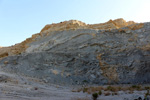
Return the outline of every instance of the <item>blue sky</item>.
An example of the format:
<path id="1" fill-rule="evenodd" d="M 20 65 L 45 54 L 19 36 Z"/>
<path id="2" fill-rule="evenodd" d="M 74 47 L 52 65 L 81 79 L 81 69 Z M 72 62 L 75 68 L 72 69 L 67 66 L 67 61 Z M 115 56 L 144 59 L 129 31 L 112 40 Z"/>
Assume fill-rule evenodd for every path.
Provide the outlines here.
<path id="1" fill-rule="evenodd" d="M 8 46 L 13 45 L 22 41 L 29 37 L 33 34 L 40 32 L 41 29 L 47 24 L 55 23 L 63 21 L 68 20 L 74 19 L 82 21 L 88 24 L 99 23 L 105 22 L 111 19 L 123 18 L 128 21 L 131 20 L 138 22 L 146 22 L 150 21 L 150 0 L 0 0 L 0 46 Z"/>

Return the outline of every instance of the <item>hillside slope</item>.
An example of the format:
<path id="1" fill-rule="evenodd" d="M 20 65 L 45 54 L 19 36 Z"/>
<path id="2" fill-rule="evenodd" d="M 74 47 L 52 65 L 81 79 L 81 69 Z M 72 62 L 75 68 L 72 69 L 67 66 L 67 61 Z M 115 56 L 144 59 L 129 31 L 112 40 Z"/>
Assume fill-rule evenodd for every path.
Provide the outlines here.
<path id="1" fill-rule="evenodd" d="M 39 38 L 44 36 L 50 33 L 51 32 L 67 30 L 85 29 L 103 29 L 105 30 L 116 29 L 126 26 L 133 24 L 135 25 L 135 22 L 131 21 L 127 22 L 123 19 L 122 18 L 118 19 L 114 20 L 115 21 L 109 20 L 109 21 L 105 23 L 95 24 L 86 24 L 83 22 L 75 20 L 66 21 L 55 24 L 55 23 L 48 25 L 47 25 L 42 29 L 40 33 L 35 34 L 31 37 L 22 42 L 9 47 L 5 47 L 0 49 L 0 58 L 6 57 L 8 56 L 20 54 L 24 52 L 28 47 L 28 44 L 32 43 L 34 41 L 38 40 Z"/>
<path id="2" fill-rule="evenodd" d="M 1 69 L 6 72 L 15 73 L 26 76 L 33 77 L 40 79 L 46 83 L 53 83 L 63 85 L 68 85 L 91 84 L 116 84 L 121 83 L 125 84 L 130 83 L 150 83 L 150 23 L 141 23 L 127 22 L 122 19 L 112 21 L 112 20 L 102 24 L 97 24 L 89 25 L 79 21 L 74 20 L 62 22 L 57 24 L 46 25 L 41 31 L 40 33 L 34 35 L 30 38 L 19 44 L 10 47 L 0 48 L 0 54 L 1 58 L 0 63 Z"/>

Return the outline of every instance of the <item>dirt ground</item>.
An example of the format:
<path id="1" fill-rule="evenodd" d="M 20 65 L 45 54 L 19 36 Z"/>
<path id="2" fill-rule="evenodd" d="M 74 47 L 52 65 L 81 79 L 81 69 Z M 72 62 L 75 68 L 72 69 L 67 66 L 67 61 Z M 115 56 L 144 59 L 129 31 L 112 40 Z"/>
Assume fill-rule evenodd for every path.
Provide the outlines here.
<path id="1" fill-rule="evenodd" d="M 5 73 L 1 71 L 0 74 L 0 100 L 92 100 L 92 94 L 84 93 L 83 92 L 83 91 L 74 92 L 73 90 L 78 89 L 81 87 L 79 86 L 59 86 L 55 84 L 48 85 L 44 83 L 41 82 L 37 79 L 21 76 L 16 75 L 8 73 Z M 104 92 L 96 99 L 99 100 L 133 100 L 138 98 L 139 97 L 144 98 L 144 94 L 148 91 L 144 90 L 141 90 L 143 91 L 134 91 L 131 93 L 128 92 L 130 91 L 119 91 L 118 90 L 117 95 L 112 95 L 111 91 L 110 94 L 110 95 L 105 96 Z M 106 90 L 105 92 L 107 92 Z"/>

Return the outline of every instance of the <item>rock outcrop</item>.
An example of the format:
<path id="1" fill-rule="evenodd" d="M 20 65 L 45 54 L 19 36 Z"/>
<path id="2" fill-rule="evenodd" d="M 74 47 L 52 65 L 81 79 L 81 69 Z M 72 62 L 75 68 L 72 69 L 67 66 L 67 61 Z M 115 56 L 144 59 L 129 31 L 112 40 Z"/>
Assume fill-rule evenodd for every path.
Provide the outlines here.
<path id="1" fill-rule="evenodd" d="M 82 84 L 116 84 L 120 83 L 124 84 L 133 83 L 150 83 L 150 35 L 150 23 L 136 23 L 131 21 L 127 22 L 121 18 L 116 20 L 111 20 L 105 23 L 99 24 L 91 24 L 93 25 L 86 24 L 80 21 L 72 20 L 63 22 L 56 24 L 47 25 L 42 29 L 40 33 L 34 35 L 30 38 L 19 44 L 9 47 L 4 47 L 0 49 L 0 58 L 1 56 L 0 65 L 2 70 L 8 72 L 16 73 L 20 75 L 23 75 L 38 78 L 47 83 L 67 84 L 71 85 Z"/>
<path id="2" fill-rule="evenodd" d="M 86 24 L 80 21 L 74 20 L 66 21 L 55 24 L 55 23 L 48 25 L 47 25 L 41 30 L 41 34 L 43 32 L 60 31 L 74 29 L 106 29 L 104 30 L 109 29 L 116 29 L 127 26 L 134 24 L 136 23 L 132 21 L 127 22 L 123 19 L 121 18 L 119 19 L 113 20 L 109 20 L 109 21 L 105 23 L 95 24 Z"/>
<path id="3" fill-rule="evenodd" d="M 74 20 L 66 21 L 58 23 L 55 24 L 55 23 L 48 25 L 45 26 L 41 31 L 42 32 L 32 35 L 32 37 L 27 39 L 21 43 L 13 45 L 13 46 L 1 48 L 0 51 L 0 58 L 6 57 L 8 56 L 17 55 L 23 53 L 28 47 L 28 45 L 34 41 L 39 39 L 39 38 L 44 36 L 50 33 L 50 32 L 61 31 L 68 30 L 85 29 L 98 29 L 105 30 L 116 29 L 127 26 L 132 25 L 133 28 L 138 26 L 132 21 L 127 22 L 123 19 L 122 18 L 114 20 L 109 20 L 109 21 L 105 23 L 95 24 L 86 24 L 80 21 Z M 140 29 L 142 27 L 141 25 Z"/>

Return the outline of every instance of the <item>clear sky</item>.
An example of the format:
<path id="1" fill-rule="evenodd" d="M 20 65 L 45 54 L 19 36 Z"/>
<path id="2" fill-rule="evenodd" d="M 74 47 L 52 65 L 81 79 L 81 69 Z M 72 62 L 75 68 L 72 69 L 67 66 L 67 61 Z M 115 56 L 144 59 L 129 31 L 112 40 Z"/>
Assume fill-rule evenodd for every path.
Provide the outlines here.
<path id="1" fill-rule="evenodd" d="M 29 37 L 33 34 L 40 32 L 41 29 L 47 24 L 55 23 L 63 21 L 68 20 L 74 19 L 82 21 L 88 24 L 99 23 L 105 22 L 111 19 L 123 18 L 128 21 L 132 20 L 136 22 L 150 22 L 150 0 L 0 0 L 0 46 L 8 46 L 13 45 L 22 41 Z"/>

